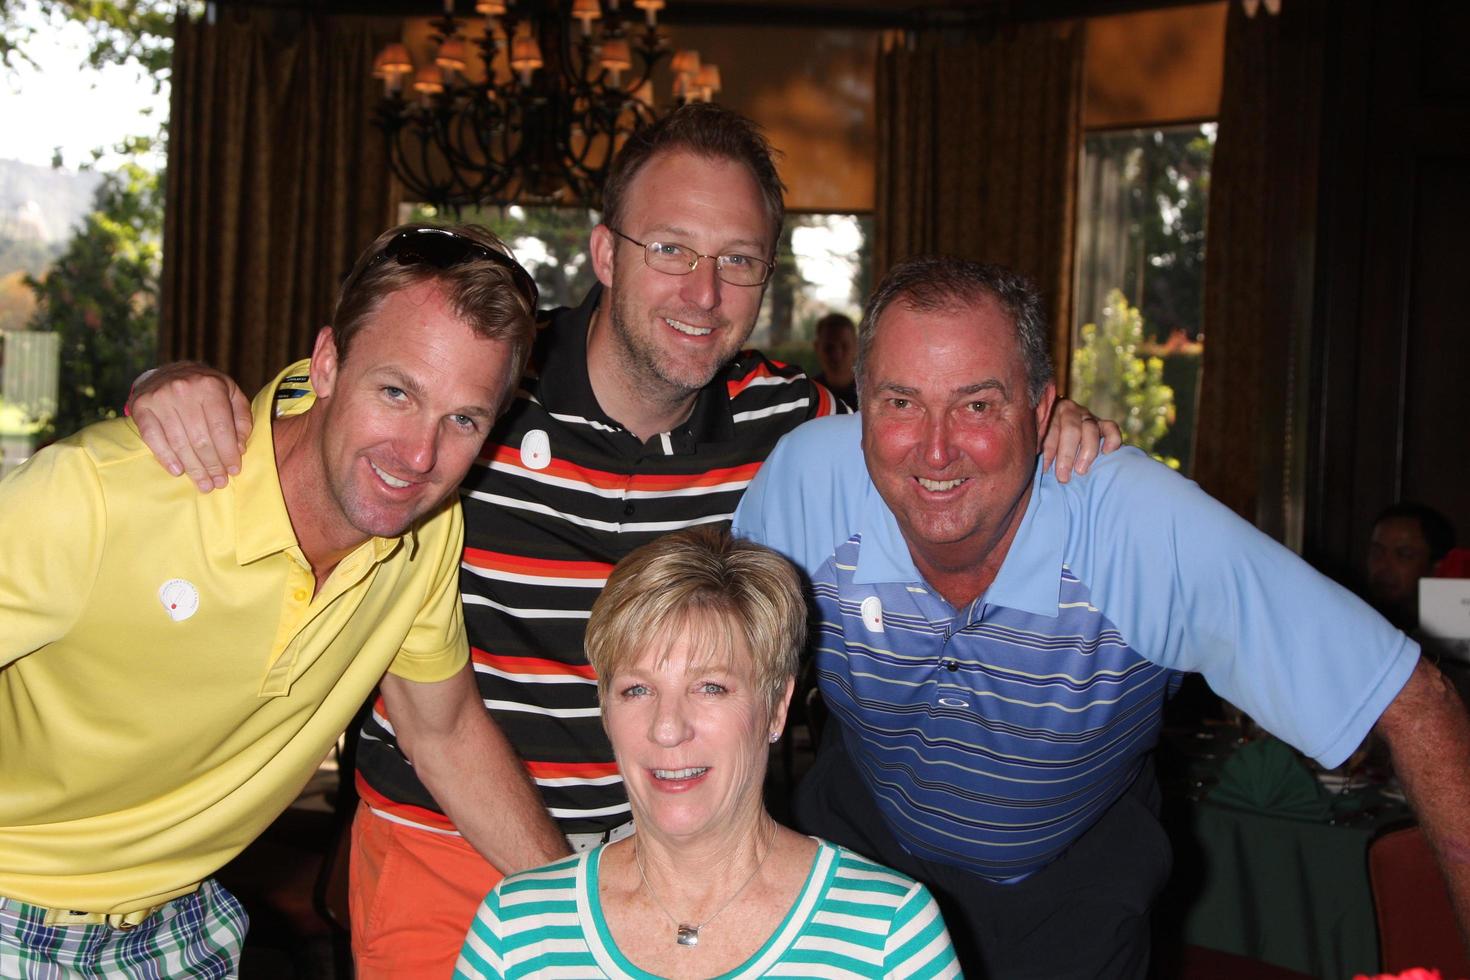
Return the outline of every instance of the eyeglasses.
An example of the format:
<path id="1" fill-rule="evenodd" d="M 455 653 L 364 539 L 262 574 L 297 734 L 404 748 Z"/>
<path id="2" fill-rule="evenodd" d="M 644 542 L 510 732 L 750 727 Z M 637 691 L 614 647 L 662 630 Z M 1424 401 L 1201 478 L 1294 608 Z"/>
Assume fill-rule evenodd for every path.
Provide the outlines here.
<path id="1" fill-rule="evenodd" d="M 740 286 L 759 286 L 767 280 L 774 268 L 774 264 L 753 256 L 736 253 L 713 255 L 701 254 L 684 245 L 659 241 L 641 242 L 609 226 L 615 235 L 643 248 L 647 267 L 666 274 L 679 276 L 691 274 L 703 258 L 715 259 L 717 276 L 724 282 Z"/>
<path id="2" fill-rule="evenodd" d="M 363 268 L 359 275 L 390 259 L 401 265 L 427 264 L 443 270 L 474 260 L 488 261 L 507 270 L 516 288 L 527 302 L 534 317 L 539 303 L 539 292 L 533 278 L 513 257 L 447 228 L 426 226 L 406 229 L 393 237 Z"/>

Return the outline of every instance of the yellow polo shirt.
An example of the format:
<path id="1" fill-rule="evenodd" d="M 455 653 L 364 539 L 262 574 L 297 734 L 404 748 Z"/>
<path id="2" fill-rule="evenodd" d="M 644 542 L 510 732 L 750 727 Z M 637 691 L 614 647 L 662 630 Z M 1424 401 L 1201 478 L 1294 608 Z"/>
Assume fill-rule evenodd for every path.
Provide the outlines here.
<path id="1" fill-rule="evenodd" d="M 301 361 L 254 398 L 254 431 L 239 475 L 224 489 L 201 496 L 190 480 L 171 477 L 159 466 L 126 419 L 98 424 L 39 453 L 0 484 L 0 895 L 52 908 L 124 914 L 189 892 L 251 842 L 292 801 L 386 670 L 414 681 L 442 681 L 468 660 L 457 579 L 462 545 L 462 517 L 454 499 L 399 539 L 371 539 L 343 560 L 314 599 L 312 575 L 291 529 L 275 468 L 271 424 L 275 389 L 287 375 L 307 373 Z M 290 414 L 310 409 L 310 395 L 289 404 Z"/>

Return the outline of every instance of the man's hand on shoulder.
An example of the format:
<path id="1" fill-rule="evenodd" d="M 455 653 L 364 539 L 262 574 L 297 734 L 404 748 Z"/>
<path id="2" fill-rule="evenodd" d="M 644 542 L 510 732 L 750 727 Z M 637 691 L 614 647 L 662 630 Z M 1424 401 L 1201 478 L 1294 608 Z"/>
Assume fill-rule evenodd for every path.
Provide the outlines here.
<path id="1" fill-rule="evenodd" d="M 177 361 L 144 374 L 135 383 L 126 406 L 144 441 L 163 467 L 176 476 L 187 473 L 203 493 L 226 486 L 230 475 L 239 474 L 243 451 L 252 427 L 251 404 L 234 381 L 222 373 L 199 362 Z"/>
<path id="2" fill-rule="evenodd" d="M 1108 419 L 1098 419 L 1083 406 L 1066 398 L 1058 398 L 1053 410 L 1049 427 L 1043 438 L 1042 450 L 1044 463 L 1043 470 L 1054 465 L 1056 479 L 1062 483 L 1068 482 L 1073 472 L 1084 476 L 1099 453 L 1099 444 L 1103 453 L 1110 453 L 1123 446 L 1121 431 L 1116 422 Z"/>

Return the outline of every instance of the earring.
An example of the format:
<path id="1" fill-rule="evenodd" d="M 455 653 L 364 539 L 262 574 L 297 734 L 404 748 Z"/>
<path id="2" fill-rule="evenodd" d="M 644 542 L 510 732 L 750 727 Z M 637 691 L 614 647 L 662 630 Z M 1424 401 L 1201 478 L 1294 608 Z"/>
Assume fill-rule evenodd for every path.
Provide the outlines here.
<path id="1" fill-rule="evenodd" d="M 776 743 L 780 738 L 780 733 L 774 731 L 770 733 L 769 738 L 770 743 Z"/>

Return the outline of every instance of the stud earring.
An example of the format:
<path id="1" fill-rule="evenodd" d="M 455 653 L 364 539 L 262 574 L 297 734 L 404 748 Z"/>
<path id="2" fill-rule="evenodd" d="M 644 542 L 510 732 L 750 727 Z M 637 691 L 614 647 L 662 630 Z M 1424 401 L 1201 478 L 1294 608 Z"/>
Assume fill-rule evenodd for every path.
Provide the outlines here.
<path id="1" fill-rule="evenodd" d="M 775 743 L 779 740 L 780 736 L 780 732 L 770 732 L 769 739 L 770 743 Z"/>

